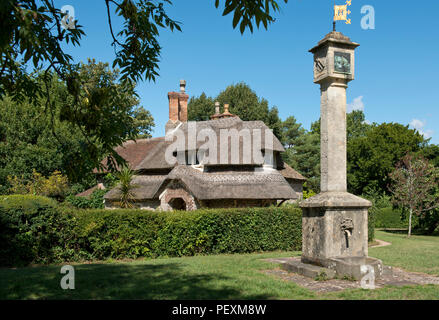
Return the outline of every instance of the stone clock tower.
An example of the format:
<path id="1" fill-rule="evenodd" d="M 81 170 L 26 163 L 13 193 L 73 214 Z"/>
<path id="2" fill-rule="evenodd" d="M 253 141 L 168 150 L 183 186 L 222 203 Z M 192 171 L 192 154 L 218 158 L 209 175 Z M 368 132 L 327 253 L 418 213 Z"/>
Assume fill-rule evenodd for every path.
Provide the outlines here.
<path id="1" fill-rule="evenodd" d="M 350 41 L 350 39 L 338 32 L 331 32 L 313 48 L 309 51 L 314 54 L 314 82 L 320 85 L 321 93 L 321 193 L 335 191 L 346 192 L 347 188 L 346 183 L 346 91 L 348 82 L 354 80 L 355 56 L 354 49 L 360 45 Z"/>
<path id="2" fill-rule="evenodd" d="M 374 272 L 376 277 L 380 277 L 382 273 L 382 264 L 380 260 L 368 257 L 368 208 L 372 206 L 370 202 L 347 192 L 346 169 L 346 92 L 349 82 L 354 79 L 355 67 L 355 49 L 359 46 L 341 33 L 333 31 L 327 35 L 310 51 L 314 56 L 314 82 L 320 85 L 321 103 L 321 193 L 302 202 L 301 207 L 303 212 L 302 221 L 302 254 L 301 261 L 287 269 L 304 274 L 313 274 L 311 271 L 318 267 L 326 268 L 334 276 L 350 276 L 360 280 L 367 270 Z"/>

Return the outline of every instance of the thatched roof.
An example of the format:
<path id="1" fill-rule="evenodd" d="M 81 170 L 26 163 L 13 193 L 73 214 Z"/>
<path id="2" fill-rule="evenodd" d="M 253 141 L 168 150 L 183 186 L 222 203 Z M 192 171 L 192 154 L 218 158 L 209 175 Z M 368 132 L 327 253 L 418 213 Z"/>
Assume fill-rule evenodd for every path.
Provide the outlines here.
<path id="1" fill-rule="evenodd" d="M 165 153 L 167 149 L 174 141 L 165 141 L 165 137 L 158 138 L 144 139 L 126 141 L 123 145 L 116 148 L 115 151 L 128 162 L 131 168 L 135 170 L 144 170 L 171 169 L 175 166 L 166 162 L 165 157 Z M 281 152 L 285 151 L 280 141 L 276 138 L 268 127 L 261 121 L 243 121 L 238 117 L 220 119 L 205 121 L 197 121 L 195 127 L 195 135 L 202 130 L 211 130 L 216 133 L 217 140 L 217 154 L 216 163 L 220 165 L 221 159 L 221 136 L 220 129 L 226 129 L 231 130 L 235 129 L 240 132 L 248 131 L 252 136 L 254 132 L 260 132 L 261 144 L 261 151 L 265 146 L 265 135 L 272 141 L 266 145 L 271 145 L 274 152 Z M 253 151 L 254 143 L 250 144 L 251 155 L 248 160 L 244 155 L 244 151 L 243 137 L 239 137 L 239 160 L 233 164 L 250 165 L 259 165 L 263 164 L 253 158 Z M 188 143 L 188 131 L 190 126 L 194 125 L 194 122 L 183 122 L 178 128 L 184 135 L 186 139 L 186 150 L 190 149 L 192 145 Z M 232 164 L 231 149 L 231 141 L 228 142 L 228 157 L 227 164 Z M 194 146 L 197 149 L 204 145 L 206 141 L 197 141 Z M 106 159 L 101 162 L 106 167 L 107 163 Z M 95 168 L 95 173 L 99 172 Z"/>
<path id="2" fill-rule="evenodd" d="M 207 163 L 206 165 L 212 165 L 221 164 L 222 147 L 220 143 L 221 139 L 225 140 L 227 134 L 235 136 L 237 131 L 246 134 L 253 139 L 253 134 L 257 134 L 261 140 L 260 145 L 253 143 L 251 139 L 247 150 L 249 157 L 244 156 L 245 145 L 243 142 L 243 136 L 239 136 L 239 159 L 235 163 L 231 156 L 232 152 L 232 142 L 230 138 L 227 144 L 228 159 L 226 159 L 226 164 L 255 165 L 261 165 L 262 163 L 253 158 L 254 152 L 253 147 L 259 147 L 261 151 L 265 149 L 265 138 L 271 139 L 269 144 L 267 140 L 268 147 L 275 152 L 281 152 L 285 151 L 282 145 L 267 126 L 261 121 L 243 121 L 237 117 L 214 120 L 194 122 L 185 122 L 180 124 L 175 130 L 182 132 L 185 138 L 185 150 L 197 150 L 204 145 L 209 138 L 207 138 L 203 141 L 195 141 L 199 132 L 208 132 L 208 130 L 215 133 L 217 140 L 216 144 L 217 148 L 215 161 Z M 174 136 L 160 142 L 154 148 L 150 150 L 150 154 L 141 161 L 138 165 L 133 168 L 136 170 L 146 170 L 155 169 L 172 168 L 173 166 L 166 163 L 165 158 L 166 149 L 178 138 L 176 133 Z M 221 130 L 226 128 L 223 132 L 224 138 L 221 137 Z M 193 135 L 189 142 L 190 133 Z M 195 130 L 191 131 L 191 126 Z"/>
<path id="3" fill-rule="evenodd" d="M 148 175 L 136 176 L 133 180 L 133 185 L 137 186 L 132 190 L 136 200 L 158 199 L 161 193 L 172 180 L 180 180 L 192 194 L 199 200 L 224 199 L 292 199 L 297 198 L 296 194 L 281 174 L 275 169 L 264 169 L 253 171 L 238 171 L 203 172 L 191 166 L 178 165 L 167 175 Z M 116 200 L 120 197 L 119 189 L 115 188 L 105 195 L 105 199 Z"/>
<path id="4" fill-rule="evenodd" d="M 283 177 L 287 179 L 300 180 L 304 181 L 307 180 L 307 179 L 298 172 L 292 168 L 286 163 L 282 161 L 280 165 L 277 169 L 281 173 Z"/>
<path id="5" fill-rule="evenodd" d="M 164 141 L 164 137 L 154 138 L 133 140 L 125 141 L 122 145 L 115 148 L 115 151 L 129 164 L 131 168 L 135 169 L 146 157 L 151 155 L 159 146 L 163 145 Z M 105 159 L 101 162 L 105 168 L 107 165 L 107 160 Z M 94 173 L 102 172 L 94 169 Z M 105 169 L 103 172 L 108 172 Z"/>
<path id="6" fill-rule="evenodd" d="M 242 171 L 202 172 L 189 166 L 176 166 L 168 176 L 168 180 L 179 179 L 187 186 L 197 199 L 203 200 L 218 199 L 291 199 L 296 197 L 295 193 L 283 177 L 277 170 L 271 169 L 264 169 L 253 171 Z"/>

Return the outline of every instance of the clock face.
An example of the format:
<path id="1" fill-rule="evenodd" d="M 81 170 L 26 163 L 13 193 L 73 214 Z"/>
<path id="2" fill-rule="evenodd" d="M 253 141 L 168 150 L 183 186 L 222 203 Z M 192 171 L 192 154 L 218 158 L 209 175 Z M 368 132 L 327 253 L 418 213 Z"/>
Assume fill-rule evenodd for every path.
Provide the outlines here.
<path id="1" fill-rule="evenodd" d="M 351 55 L 350 53 L 340 52 L 334 52 L 334 70 L 335 72 L 351 74 Z"/>

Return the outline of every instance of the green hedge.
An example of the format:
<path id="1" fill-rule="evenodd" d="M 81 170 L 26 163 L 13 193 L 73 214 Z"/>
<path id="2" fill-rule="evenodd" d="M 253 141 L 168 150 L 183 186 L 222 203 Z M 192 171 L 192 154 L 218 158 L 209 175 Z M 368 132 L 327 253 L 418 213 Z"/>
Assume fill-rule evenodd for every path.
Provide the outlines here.
<path id="1" fill-rule="evenodd" d="M 76 211 L 75 216 L 79 219 L 76 233 L 81 240 L 81 246 L 90 254 L 92 259 L 119 258 L 135 258 L 141 256 L 181 256 L 199 254 L 222 253 L 238 253 L 277 250 L 301 250 L 301 211 L 297 208 L 247 208 L 243 209 L 200 210 L 189 212 L 184 211 L 176 212 L 154 212 L 135 210 L 98 210 Z"/>
<path id="2" fill-rule="evenodd" d="M 81 197 L 73 195 L 70 195 L 66 197 L 65 202 L 66 203 L 71 205 L 79 209 L 103 209 L 104 207 L 104 195 L 109 191 L 107 190 L 102 190 L 98 189 L 93 192 L 90 196 L 86 197 Z"/>
<path id="3" fill-rule="evenodd" d="M 265 208 L 221 209 L 205 209 L 189 212 L 156 212 L 136 210 L 78 210 L 58 207 L 55 202 L 42 197 L 24 196 L 11 196 L 0 198 L 0 242 L 1 265 L 12 265 L 34 263 L 46 263 L 66 261 L 75 261 L 114 258 L 127 258 L 189 255 L 219 253 L 240 253 L 277 250 L 301 250 L 301 209 L 292 206 Z"/>
<path id="4" fill-rule="evenodd" d="M 62 259 L 69 256 L 64 244 L 69 241 L 69 237 L 74 226 L 74 221 L 73 217 L 60 212 L 57 202 L 51 199 L 40 196 L 20 195 L 0 196 L 0 266 L 25 265 L 32 262 L 39 263 L 44 263 Z"/>
<path id="5" fill-rule="evenodd" d="M 386 208 L 376 209 L 375 222 L 375 227 L 378 228 L 406 228 L 408 227 L 408 223 L 407 219 L 401 219 L 401 214 L 400 210 L 395 210 L 391 207 Z"/>
<path id="6" fill-rule="evenodd" d="M 368 242 L 372 242 L 375 238 L 376 217 L 376 209 L 375 211 L 373 207 L 368 210 Z"/>

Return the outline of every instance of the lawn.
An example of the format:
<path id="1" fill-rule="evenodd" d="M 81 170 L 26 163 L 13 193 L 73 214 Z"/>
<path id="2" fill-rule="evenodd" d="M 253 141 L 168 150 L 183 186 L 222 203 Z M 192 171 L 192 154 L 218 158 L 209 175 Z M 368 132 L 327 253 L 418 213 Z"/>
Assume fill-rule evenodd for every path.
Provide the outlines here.
<path id="1" fill-rule="evenodd" d="M 148 259 L 132 261 L 108 261 L 100 263 L 75 264 L 76 290 L 61 290 L 60 285 L 60 266 L 44 266 L 13 269 L 0 269 L 0 299 L 439 299 L 439 286 L 432 285 L 403 287 L 388 287 L 371 291 L 359 289 L 327 294 L 318 294 L 294 284 L 265 274 L 261 271 L 278 267 L 278 265 L 262 261 L 263 258 L 284 257 L 301 254 L 299 252 L 273 252 L 253 254 L 198 256 L 192 257 L 157 259 Z M 409 270 L 439 275 L 439 237 L 415 236 L 408 240 L 404 234 L 389 233 L 376 231 L 377 238 L 390 242 L 393 246 L 370 249 L 370 255 L 382 259 L 385 264 L 397 266 Z"/>

